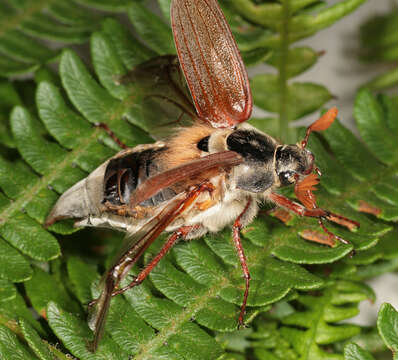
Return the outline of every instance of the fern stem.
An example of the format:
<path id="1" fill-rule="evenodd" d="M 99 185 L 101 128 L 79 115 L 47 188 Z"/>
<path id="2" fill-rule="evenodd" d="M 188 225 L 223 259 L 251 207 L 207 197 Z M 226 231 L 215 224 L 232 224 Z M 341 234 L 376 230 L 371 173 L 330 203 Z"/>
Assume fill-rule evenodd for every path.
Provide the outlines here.
<path id="1" fill-rule="evenodd" d="M 329 286 L 324 291 L 323 296 L 319 297 L 317 302 L 314 302 L 314 307 L 312 310 L 314 311 L 312 323 L 308 330 L 308 335 L 303 345 L 303 351 L 301 359 L 310 359 L 311 355 L 310 353 L 313 346 L 317 344 L 316 337 L 318 328 L 324 316 L 325 309 L 330 303 L 332 296 L 333 292 Z"/>
<path id="2" fill-rule="evenodd" d="M 284 141 L 288 135 L 288 109 L 287 105 L 288 99 L 288 95 L 287 80 L 288 82 L 287 73 L 288 54 L 289 46 L 289 34 L 290 12 L 290 0 L 284 0 L 282 4 L 283 8 L 283 18 L 281 31 L 280 50 L 281 55 L 281 59 L 278 70 L 279 72 L 279 90 L 280 94 L 279 113 L 279 138 Z"/>

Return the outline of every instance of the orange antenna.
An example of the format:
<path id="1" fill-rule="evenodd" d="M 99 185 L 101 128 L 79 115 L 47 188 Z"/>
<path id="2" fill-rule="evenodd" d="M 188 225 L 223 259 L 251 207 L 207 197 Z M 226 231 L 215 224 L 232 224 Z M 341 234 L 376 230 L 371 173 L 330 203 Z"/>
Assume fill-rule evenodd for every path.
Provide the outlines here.
<path id="1" fill-rule="evenodd" d="M 326 113 L 313 123 L 307 128 L 305 137 L 301 143 L 302 148 L 305 148 L 308 142 L 309 135 L 314 131 L 321 131 L 325 130 L 330 127 L 336 118 L 338 113 L 338 109 L 336 107 L 332 107 L 334 108 L 329 109 Z"/>

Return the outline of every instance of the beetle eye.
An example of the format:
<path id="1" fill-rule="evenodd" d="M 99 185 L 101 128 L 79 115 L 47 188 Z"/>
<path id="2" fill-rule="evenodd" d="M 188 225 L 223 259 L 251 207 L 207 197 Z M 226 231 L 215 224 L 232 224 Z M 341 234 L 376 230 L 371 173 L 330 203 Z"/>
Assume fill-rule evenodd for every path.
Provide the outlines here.
<path id="1" fill-rule="evenodd" d="M 280 181 L 283 186 L 286 186 L 291 184 L 295 182 L 295 172 L 290 170 L 289 171 L 285 171 L 280 173 L 279 176 Z"/>

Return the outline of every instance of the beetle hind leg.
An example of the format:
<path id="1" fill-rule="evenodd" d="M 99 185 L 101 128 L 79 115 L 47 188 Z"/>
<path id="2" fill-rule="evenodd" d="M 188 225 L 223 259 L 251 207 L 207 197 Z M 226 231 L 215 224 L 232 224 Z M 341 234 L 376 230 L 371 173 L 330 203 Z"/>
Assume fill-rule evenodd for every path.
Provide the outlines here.
<path id="1" fill-rule="evenodd" d="M 238 328 L 242 328 L 246 327 L 244 321 L 244 316 L 246 312 L 246 308 L 247 300 L 249 293 L 250 279 L 251 279 L 243 247 L 241 242 L 240 231 L 242 227 L 242 220 L 248 211 L 253 200 L 249 199 L 244 209 L 235 221 L 233 225 L 233 239 L 234 243 L 239 259 L 242 268 L 245 281 L 245 290 L 242 303 L 238 320 Z"/>
<path id="2" fill-rule="evenodd" d="M 178 240 L 183 239 L 192 231 L 196 229 L 198 226 L 195 225 L 191 226 L 185 226 L 181 227 L 172 234 L 156 256 L 152 260 L 129 284 L 122 288 L 112 291 L 112 297 L 122 293 L 142 283 L 144 280 L 158 263 L 167 253 L 171 248 Z"/>

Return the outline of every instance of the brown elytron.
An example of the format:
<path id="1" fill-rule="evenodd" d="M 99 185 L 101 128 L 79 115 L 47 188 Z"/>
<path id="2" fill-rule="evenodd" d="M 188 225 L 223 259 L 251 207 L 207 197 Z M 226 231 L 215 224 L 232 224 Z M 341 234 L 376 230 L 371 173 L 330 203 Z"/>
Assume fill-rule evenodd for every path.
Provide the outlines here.
<path id="1" fill-rule="evenodd" d="M 314 192 L 319 181 L 320 171 L 315 165 L 315 157 L 306 147 L 311 132 L 326 130 L 338 115 L 334 107 L 308 128 L 305 138 L 297 144 L 283 145 L 270 136 L 245 123 L 252 111 L 252 99 L 247 73 L 230 29 L 216 0 L 172 0 L 171 7 L 172 27 L 182 74 L 174 57 L 170 56 L 161 57 L 140 65 L 122 80 L 138 81 L 143 79 L 149 89 L 147 75 L 157 78 L 151 96 L 175 105 L 179 115 L 171 119 L 170 127 L 186 115 L 193 118 L 193 126 L 176 131 L 169 140 L 127 148 L 118 140 L 107 126 L 100 124 L 116 142 L 125 149 L 104 163 L 61 196 L 46 220 L 46 226 L 65 218 L 78 218 L 77 225 L 110 227 L 125 231 L 128 235 L 123 249 L 103 278 L 101 295 L 91 302 L 90 326 L 94 332 L 94 339 L 89 346 L 94 352 L 99 343 L 112 297 L 140 284 L 178 239 L 193 239 L 210 232 L 216 232 L 227 226 L 232 226 L 232 238 L 245 279 L 240 311 L 237 317 L 239 326 L 244 325 L 244 317 L 249 294 L 250 274 L 239 231 L 252 221 L 259 209 L 259 202 L 269 201 L 300 216 L 316 218 L 323 232 L 321 237 L 317 232 L 304 233 L 306 239 L 333 246 L 336 239 L 348 243 L 330 232 L 324 225 L 323 220 L 332 221 L 353 230 L 360 223 L 317 207 Z M 152 261 L 128 284 L 121 283 L 145 251 L 164 230 L 172 234 Z M 277 193 L 277 188 L 294 184 L 297 203 Z M 184 76 L 193 101 L 178 81 Z M 167 87 L 176 98 L 167 98 Z"/>
<path id="2" fill-rule="evenodd" d="M 199 117 L 206 120 L 214 127 L 231 127 L 248 119 L 252 110 L 252 100 L 247 73 L 235 41 L 223 14 L 216 0 L 203 0 L 199 1 L 185 0 L 172 1 L 171 8 L 172 29 L 180 63 L 186 79 Z"/>

